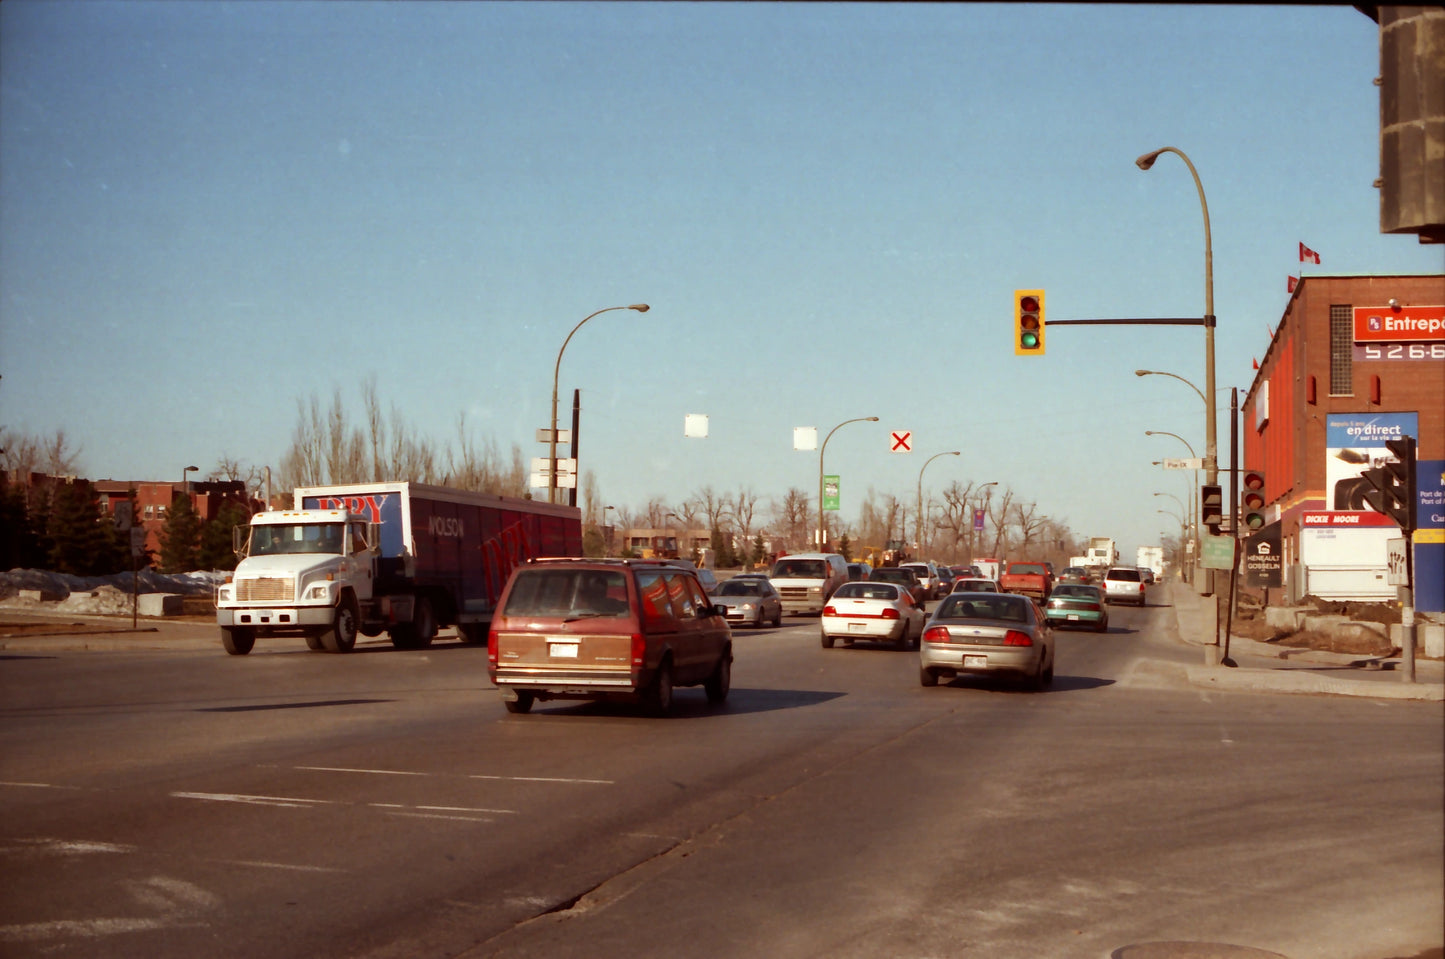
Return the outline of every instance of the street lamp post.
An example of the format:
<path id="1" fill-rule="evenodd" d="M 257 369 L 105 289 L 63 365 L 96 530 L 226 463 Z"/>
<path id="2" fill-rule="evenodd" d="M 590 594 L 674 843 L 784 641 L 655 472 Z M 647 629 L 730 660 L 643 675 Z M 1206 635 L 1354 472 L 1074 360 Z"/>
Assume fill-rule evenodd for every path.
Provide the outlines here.
<path id="1" fill-rule="evenodd" d="M 825 533 L 823 499 L 824 493 L 824 455 L 827 443 L 835 432 L 843 426 L 856 422 L 877 422 L 879 417 L 873 416 L 852 419 L 844 421 L 833 428 L 827 435 L 820 448 L 819 455 L 817 548 L 823 552 L 825 540 Z"/>
<path id="2" fill-rule="evenodd" d="M 919 552 L 918 558 L 922 558 L 923 546 L 921 535 L 923 510 L 922 489 L 922 481 L 923 473 L 927 466 L 936 459 L 942 456 L 948 455 L 961 456 L 961 451 L 946 451 L 932 456 L 921 466 L 918 478 L 918 510 L 915 528 L 915 538 Z"/>
<path id="3" fill-rule="evenodd" d="M 182 472 L 181 489 L 182 495 L 189 495 L 189 484 L 187 478 L 187 474 L 191 472 L 199 472 L 199 467 L 193 465 L 184 467 Z"/>
<path id="4" fill-rule="evenodd" d="M 1184 152 L 1174 147 L 1165 147 L 1140 156 L 1135 163 L 1143 171 L 1149 170 L 1160 155 L 1166 152 L 1177 154 L 1188 166 L 1197 188 L 1203 214 L 1205 249 L 1205 314 L 1203 318 L 1205 330 L 1206 397 L 1206 484 L 1217 483 L 1217 421 L 1213 399 L 1215 395 L 1215 326 L 1212 261 L 1212 244 L 1208 208 L 1202 183 L 1192 162 Z"/>
<path id="5" fill-rule="evenodd" d="M 1192 509 L 1186 509 L 1186 514 L 1190 516 L 1190 526 L 1196 552 L 1198 549 L 1199 534 L 1197 517 L 1198 515 L 1200 494 L 1199 489 L 1198 471 L 1196 468 L 1194 475 L 1192 502 Z M 1194 449 L 1188 441 L 1178 434 L 1166 431 L 1145 430 L 1145 436 L 1160 435 L 1165 435 L 1173 437 L 1185 445 L 1189 452 L 1191 458 L 1197 458 Z M 1136 375 L 1149 373 L 1154 371 L 1136 371 Z"/>
<path id="6" fill-rule="evenodd" d="M 604 508 L 604 556 L 611 556 L 613 541 L 613 527 L 609 515 L 609 511 L 615 511 L 616 507 L 607 504 Z"/>
<path id="7" fill-rule="evenodd" d="M 650 307 L 646 304 L 635 304 L 628 306 L 621 306 L 605 308 L 592 313 L 577 324 L 568 335 L 558 352 L 554 368 L 554 379 L 552 385 L 549 452 L 548 503 L 555 503 L 557 490 L 557 429 L 558 383 L 561 358 L 573 335 L 590 319 L 605 312 L 627 309 L 646 313 Z"/>

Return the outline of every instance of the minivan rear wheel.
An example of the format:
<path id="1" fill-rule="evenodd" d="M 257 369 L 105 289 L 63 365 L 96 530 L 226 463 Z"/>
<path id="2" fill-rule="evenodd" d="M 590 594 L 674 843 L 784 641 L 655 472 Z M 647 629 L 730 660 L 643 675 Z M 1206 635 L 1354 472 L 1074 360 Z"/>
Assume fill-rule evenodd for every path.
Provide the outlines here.
<path id="1" fill-rule="evenodd" d="M 664 660 L 659 667 L 653 682 L 647 692 L 646 703 L 649 710 L 657 715 L 665 715 L 671 710 L 673 695 L 673 681 L 671 660 Z"/>

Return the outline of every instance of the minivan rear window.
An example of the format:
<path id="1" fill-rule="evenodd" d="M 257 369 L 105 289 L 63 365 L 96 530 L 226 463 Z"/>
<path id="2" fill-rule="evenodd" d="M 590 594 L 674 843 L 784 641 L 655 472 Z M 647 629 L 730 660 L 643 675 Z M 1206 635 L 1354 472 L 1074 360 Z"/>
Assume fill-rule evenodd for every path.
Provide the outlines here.
<path id="1" fill-rule="evenodd" d="M 502 616 L 583 617 L 616 617 L 625 615 L 629 608 L 625 575 L 620 571 L 560 569 L 518 570 Z"/>
<path id="2" fill-rule="evenodd" d="M 1119 569 L 1113 569 L 1108 572 L 1106 578 L 1115 581 L 1127 581 L 1136 582 L 1140 581 L 1140 575 L 1137 570 Z"/>

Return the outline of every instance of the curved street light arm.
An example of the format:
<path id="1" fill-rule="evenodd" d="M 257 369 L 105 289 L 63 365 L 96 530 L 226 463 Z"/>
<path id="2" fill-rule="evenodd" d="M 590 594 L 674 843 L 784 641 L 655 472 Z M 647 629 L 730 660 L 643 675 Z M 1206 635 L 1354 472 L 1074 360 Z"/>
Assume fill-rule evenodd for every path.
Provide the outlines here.
<path id="1" fill-rule="evenodd" d="M 817 549 L 823 551 L 825 533 L 823 499 L 824 493 L 824 453 L 828 442 L 834 433 L 843 426 L 857 422 L 876 422 L 880 419 L 876 416 L 849 419 L 836 426 L 828 433 L 819 450 L 818 503 Z"/>
<path id="2" fill-rule="evenodd" d="M 560 365 L 563 354 L 573 335 L 587 322 L 594 317 L 603 313 L 618 310 L 633 310 L 639 312 L 647 312 L 650 308 L 647 303 L 603 308 L 583 318 L 569 333 L 558 352 L 554 366 L 554 376 L 551 395 L 551 407 L 549 453 L 548 502 L 555 503 L 557 488 L 557 453 L 556 449 L 557 425 L 558 392 Z"/>

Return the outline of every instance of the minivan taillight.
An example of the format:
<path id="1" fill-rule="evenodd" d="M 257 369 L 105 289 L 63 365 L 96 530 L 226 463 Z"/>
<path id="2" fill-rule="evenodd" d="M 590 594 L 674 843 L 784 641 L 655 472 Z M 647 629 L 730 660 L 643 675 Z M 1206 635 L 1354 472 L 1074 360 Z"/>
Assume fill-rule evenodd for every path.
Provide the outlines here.
<path id="1" fill-rule="evenodd" d="M 639 633 L 634 633 L 631 637 L 631 664 L 633 668 L 639 668 L 645 666 L 646 644 L 643 634 Z"/>
<path id="2" fill-rule="evenodd" d="M 498 666 L 499 658 L 499 650 L 498 635 L 496 629 L 489 629 L 487 645 L 489 666 L 494 669 Z"/>

